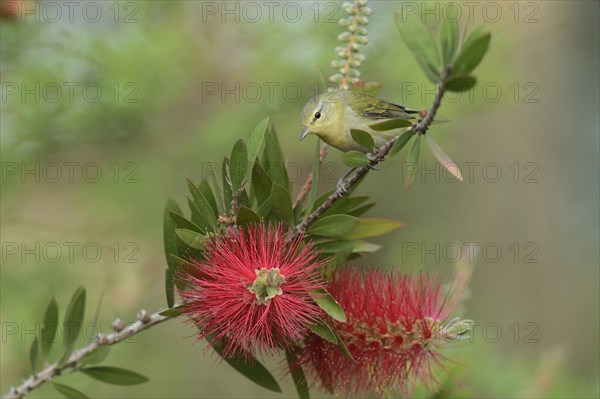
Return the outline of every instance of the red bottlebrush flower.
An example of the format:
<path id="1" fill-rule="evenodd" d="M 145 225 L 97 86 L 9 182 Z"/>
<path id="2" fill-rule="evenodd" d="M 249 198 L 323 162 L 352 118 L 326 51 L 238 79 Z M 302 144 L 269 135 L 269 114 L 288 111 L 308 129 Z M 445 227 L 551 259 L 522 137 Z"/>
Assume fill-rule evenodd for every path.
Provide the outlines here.
<path id="1" fill-rule="evenodd" d="M 280 226 L 253 225 L 246 229 L 234 228 L 209 241 L 205 248 L 205 260 L 195 261 L 179 276 L 185 287 L 179 291 L 186 305 L 184 312 L 199 329 L 198 340 L 209 336 L 213 343 L 223 339 L 225 343 L 224 356 L 231 356 L 239 353 L 272 352 L 280 347 L 289 348 L 291 344 L 302 340 L 309 333 L 306 324 L 324 318 L 324 313 L 311 298 L 309 291 L 325 287 L 320 275 L 320 269 L 324 262 L 318 260 L 318 253 L 314 252 L 312 244 L 303 244 L 301 236 L 289 242 L 285 237 L 287 230 Z"/>
<path id="2" fill-rule="evenodd" d="M 337 270 L 328 289 L 332 296 L 337 299 L 347 315 L 347 323 L 329 320 L 345 341 L 354 360 L 346 356 L 339 347 L 326 341 L 315 335 L 309 336 L 299 354 L 299 364 L 304 367 L 310 381 L 314 384 L 320 384 L 340 395 L 362 397 L 391 395 L 396 396 L 410 396 L 417 382 L 421 381 L 429 388 L 437 382 L 432 372 L 437 365 L 444 371 L 443 358 L 436 350 L 440 343 L 459 338 L 465 332 L 465 324 L 453 330 L 445 322 L 460 297 L 456 295 L 444 296 L 441 278 L 422 274 L 417 277 L 411 275 L 375 270 L 360 271 L 352 268 Z"/>

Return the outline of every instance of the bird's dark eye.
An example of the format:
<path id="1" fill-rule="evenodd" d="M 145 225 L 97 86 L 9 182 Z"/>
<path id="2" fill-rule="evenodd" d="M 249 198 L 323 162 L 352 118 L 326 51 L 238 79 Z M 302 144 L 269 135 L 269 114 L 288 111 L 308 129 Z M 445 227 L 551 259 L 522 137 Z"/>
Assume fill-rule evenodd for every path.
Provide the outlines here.
<path id="1" fill-rule="evenodd" d="M 319 119 L 321 117 L 321 113 L 320 112 L 316 112 L 314 116 L 316 118 L 314 119 Z"/>

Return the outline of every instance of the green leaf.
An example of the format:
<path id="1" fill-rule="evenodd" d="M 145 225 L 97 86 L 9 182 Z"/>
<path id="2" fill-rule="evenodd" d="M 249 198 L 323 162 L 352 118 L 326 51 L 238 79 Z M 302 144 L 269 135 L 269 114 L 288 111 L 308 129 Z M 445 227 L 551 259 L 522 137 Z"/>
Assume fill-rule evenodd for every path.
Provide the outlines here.
<path id="1" fill-rule="evenodd" d="M 160 312 L 159 315 L 171 318 L 180 316 L 185 309 L 187 305 L 182 304 L 166 309 Z"/>
<path id="2" fill-rule="evenodd" d="M 374 203 L 370 203 L 363 206 L 357 208 L 347 213 L 352 216 L 359 217 L 361 216 L 369 210 L 376 204 Z"/>
<path id="3" fill-rule="evenodd" d="M 290 227 L 294 227 L 294 218 L 291 200 L 290 196 L 287 190 L 278 184 L 273 184 L 271 192 L 271 204 L 273 213 L 281 220 L 287 223 Z"/>
<path id="4" fill-rule="evenodd" d="M 269 215 L 270 215 L 272 210 L 271 197 L 269 196 L 263 203 L 257 211 L 257 213 L 260 217 L 264 219 L 268 219 Z"/>
<path id="5" fill-rule="evenodd" d="M 411 120 L 403 118 L 393 118 L 395 119 L 391 119 L 381 122 L 369 126 L 374 130 L 379 131 L 387 131 L 396 129 L 409 127 L 413 124 Z"/>
<path id="6" fill-rule="evenodd" d="M 204 180 L 200 183 L 199 188 L 200 191 L 204 197 L 208 202 L 215 215 L 218 215 L 219 213 L 217 202 L 214 195 L 209 183 L 205 180 Z"/>
<path id="7" fill-rule="evenodd" d="M 491 33 L 486 33 L 481 36 L 467 43 L 466 42 L 456 59 L 454 66 L 453 74 L 458 75 L 467 75 L 477 67 L 487 52 L 491 38 Z"/>
<path id="8" fill-rule="evenodd" d="M 336 240 L 321 243 L 317 243 L 316 246 L 320 253 L 337 253 L 341 251 L 349 250 L 353 253 L 370 253 L 378 251 L 382 247 L 379 245 L 360 240 Z"/>
<path id="9" fill-rule="evenodd" d="M 390 152 L 391 156 L 397 153 L 407 144 L 410 139 L 415 133 L 411 130 L 407 130 L 400 135 L 394 144 Z"/>
<path id="10" fill-rule="evenodd" d="M 259 205 L 263 204 L 266 199 L 270 197 L 273 182 L 258 162 L 254 164 L 252 175 L 252 184 L 253 190 Z"/>
<path id="11" fill-rule="evenodd" d="M 466 37 L 464 41 L 461 45 L 462 50 L 463 49 L 470 46 L 473 42 L 483 36 L 485 32 L 485 28 L 483 24 L 481 24 L 474 28 Z M 465 26 L 465 31 L 467 27 L 468 26 Z"/>
<path id="12" fill-rule="evenodd" d="M 67 351 L 71 350 L 75 342 L 78 337 L 82 327 L 85 312 L 86 292 L 85 287 L 79 287 L 73 295 L 67 308 L 63 324 L 64 343 L 67 347 Z"/>
<path id="13" fill-rule="evenodd" d="M 443 62 L 445 67 L 451 67 L 458 47 L 459 34 L 458 21 L 458 15 L 456 15 L 457 8 L 450 6 L 446 7 L 447 13 L 440 26 L 439 39 L 441 46 Z"/>
<path id="14" fill-rule="evenodd" d="M 193 204 L 197 207 L 197 211 L 206 225 L 210 232 L 216 232 L 216 216 L 212 209 L 210 204 L 204 196 L 191 180 L 187 179 L 188 187 L 193 198 Z"/>
<path id="15" fill-rule="evenodd" d="M 41 332 L 41 340 L 40 338 L 41 347 L 42 359 L 47 359 L 49 353 L 54 342 L 55 342 L 57 330 L 58 330 L 59 316 L 58 306 L 56 301 L 53 297 L 49 303 L 46 309 L 44 317 L 43 326 Z"/>
<path id="16" fill-rule="evenodd" d="M 174 299 L 175 285 L 174 281 L 175 279 L 175 269 L 167 268 L 165 271 L 165 291 L 167 302 L 168 307 L 172 307 L 174 303 Z"/>
<path id="17" fill-rule="evenodd" d="M 337 344 L 337 339 L 335 334 L 333 330 L 329 325 L 322 321 L 311 323 L 307 324 L 307 327 L 314 333 L 325 340 L 333 344 Z"/>
<path id="18" fill-rule="evenodd" d="M 369 160 L 365 154 L 361 152 L 357 151 L 349 151 L 344 153 L 341 158 L 343 163 L 348 166 L 353 167 L 361 167 L 367 165 L 369 162 Z"/>
<path id="19" fill-rule="evenodd" d="M 180 214 L 173 211 L 169 211 L 169 215 L 175 224 L 173 231 L 173 235 L 176 239 L 175 229 L 179 228 L 188 229 L 200 233 L 202 233 L 203 230 L 198 226 L 184 217 Z M 174 252 L 167 253 L 167 255 L 172 254 L 177 254 L 177 250 L 175 246 Z M 169 261 L 168 256 L 167 257 L 167 261 Z"/>
<path id="20" fill-rule="evenodd" d="M 60 393 L 66 397 L 64 398 L 73 399 L 89 399 L 89 397 L 83 393 L 78 390 L 66 385 L 61 384 L 54 382 L 52 382 L 53 387 Z"/>
<path id="21" fill-rule="evenodd" d="M 336 300 L 324 289 L 320 289 L 309 292 L 312 298 L 318 306 L 322 309 L 330 316 L 336 320 L 342 322 L 346 322 L 346 316 L 343 310 Z"/>
<path id="22" fill-rule="evenodd" d="M 97 380 L 116 385 L 135 385 L 147 382 L 149 380 L 144 376 L 132 371 L 117 367 L 101 366 L 97 366 L 95 367 L 90 367 L 81 369 L 81 372 Z"/>
<path id="23" fill-rule="evenodd" d="M 176 229 L 175 232 L 178 237 L 187 245 L 192 248 L 200 250 L 204 249 L 204 242 L 206 241 L 207 237 L 201 234 L 191 230 L 185 229 Z"/>
<path id="24" fill-rule="evenodd" d="M 373 137 L 367 132 L 362 130 L 356 129 L 351 129 L 351 135 L 354 141 L 360 145 L 371 151 L 374 151 L 375 143 Z"/>
<path id="25" fill-rule="evenodd" d="M 230 162 L 230 175 L 232 186 L 232 192 L 236 192 L 244 183 L 244 179 L 248 168 L 248 154 L 246 145 L 242 139 L 239 139 L 234 145 L 231 153 Z"/>
<path id="26" fill-rule="evenodd" d="M 359 224 L 350 232 L 339 238 L 346 239 L 358 239 L 382 235 L 400 228 L 404 226 L 404 224 L 400 222 L 388 219 L 378 218 L 361 218 Z"/>
<path id="27" fill-rule="evenodd" d="M 259 122 L 250 135 L 247 148 L 248 154 L 248 166 L 245 173 L 244 180 L 249 180 L 253 172 L 253 166 L 257 161 L 258 156 L 268 125 L 269 119 L 268 117 Z"/>
<path id="28" fill-rule="evenodd" d="M 210 179 L 214 190 L 214 194 L 217 207 L 217 211 L 216 214 L 218 215 L 223 213 L 225 208 L 223 198 L 220 187 L 217 181 L 217 173 L 214 168 L 215 164 L 211 161 L 210 173 L 208 173 Z M 203 192 L 201 187 L 201 192 Z"/>
<path id="29" fill-rule="evenodd" d="M 249 208 L 245 206 L 241 206 L 238 211 L 236 222 L 237 226 L 245 226 L 251 224 L 256 224 L 260 223 L 260 218 L 254 211 Z"/>
<path id="30" fill-rule="evenodd" d="M 318 219 L 308 230 L 307 233 L 315 235 L 326 236 L 324 237 L 338 236 L 349 232 L 358 225 L 360 219 L 348 215 L 339 214 L 322 217 Z"/>
<path id="31" fill-rule="evenodd" d="M 213 336 L 208 335 L 207 339 L 211 344 L 212 348 L 231 366 L 240 373 L 257 384 L 265 388 L 275 392 L 283 392 L 276 380 L 272 375 L 255 357 L 248 353 L 242 355 L 231 357 L 223 357 L 223 351 L 227 344 L 227 342 L 224 338 L 214 342 Z"/>
<path id="32" fill-rule="evenodd" d="M 370 198 L 366 196 L 345 196 L 336 201 L 333 205 L 322 214 L 322 217 L 331 215 L 336 214 L 344 214 L 350 212 L 366 201 Z"/>
<path id="33" fill-rule="evenodd" d="M 407 14 L 396 13 L 396 24 L 407 46 L 427 76 L 433 83 L 437 83 L 439 79 L 439 58 L 438 53 L 434 39 L 431 33 L 427 27 L 421 20 L 420 16 L 413 14 Z"/>
<path id="34" fill-rule="evenodd" d="M 456 76 L 449 79 L 445 86 L 447 91 L 454 92 L 462 92 L 467 91 L 471 89 L 476 85 L 477 81 L 474 76 Z"/>
<path id="35" fill-rule="evenodd" d="M 296 356 L 293 352 L 287 351 L 286 354 L 286 358 L 290 372 L 292 376 L 296 389 L 298 393 L 299 399 L 310 399 L 309 391 L 307 381 L 301 365 L 298 361 Z"/>
<path id="36" fill-rule="evenodd" d="M 39 344 L 37 335 L 34 339 L 30 348 L 30 362 L 32 370 L 35 373 L 38 367 L 39 353 Z"/>
<path id="37" fill-rule="evenodd" d="M 81 363 L 90 364 L 96 364 L 100 363 L 106 359 L 110 352 L 111 347 L 106 345 L 101 345 L 103 346 L 99 346 L 91 352 L 87 354 L 82 358 Z"/>
<path id="38" fill-rule="evenodd" d="M 177 225 L 171 213 L 177 214 L 181 214 L 181 210 L 176 202 L 170 197 L 169 197 L 165 206 L 163 214 L 163 233 L 164 247 L 167 264 L 169 269 L 174 269 L 175 267 L 168 255 L 172 254 L 177 254 L 175 231 Z M 181 218 L 185 220 L 184 218 L 178 215 Z"/>
<path id="39" fill-rule="evenodd" d="M 229 161 L 227 157 L 224 157 L 224 160 L 222 166 L 223 195 L 223 199 L 225 208 L 225 213 L 229 213 L 231 209 L 231 204 L 233 196 L 231 185 L 231 183 L 228 172 L 229 166 Z"/>
<path id="40" fill-rule="evenodd" d="M 409 188 L 412 184 L 416 176 L 418 169 L 418 164 L 420 149 L 421 135 L 417 135 L 414 140 L 409 151 L 407 161 L 404 168 L 404 187 L 405 189 Z"/>
<path id="41" fill-rule="evenodd" d="M 321 160 L 320 162 L 321 140 L 317 138 L 316 143 L 316 151 L 314 156 L 312 174 L 313 172 L 313 179 L 310 191 L 308 195 L 306 206 L 306 210 L 305 214 L 308 216 L 314 208 L 315 201 L 318 194 L 319 182 L 320 177 L 319 176 L 320 168 Z"/>
<path id="42" fill-rule="evenodd" d="M 271 129 L 265 133 L 265 144 L 263 158 L 263 168 L 270 177 L 273 182 L 283 187 L 289 191 L 290 187 L 289 179 L 287 173 L 285 162 L 280 146 L 275 130 Z"/>
<path id="43" fill-rule="evenodd" d="M 353 356 L 352 355 L 346 345 L 346 344 L 343 339 L 335 329 L 333 331 L 334 333 L 336 338 L 337 344 L 345 355 L 351 359 L 354 360 Z"/>
<path id="44" fill-rule="evenodd" d="M 449 157 L 434 140 L 430 134 L 426 135 L 429 147 L 435 157 L 442 166 L 457 179 L 461 182 L 463 180 L 461 171 L 458 165 L 452 161 Z"/>

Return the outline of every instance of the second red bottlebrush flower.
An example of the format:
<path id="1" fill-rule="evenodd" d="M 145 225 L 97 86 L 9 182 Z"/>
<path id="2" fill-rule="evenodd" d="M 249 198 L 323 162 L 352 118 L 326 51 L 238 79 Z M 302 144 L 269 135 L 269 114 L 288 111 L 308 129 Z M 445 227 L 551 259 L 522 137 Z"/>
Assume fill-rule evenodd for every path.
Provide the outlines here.
<path id="1" fill-rule="evenodd" d="M 311 291 L 324 288 L 320 269 L 323 265 L 311 244 L 304 244 L 301 236 L 291 241 L 286 240 L 287 229 L 281 226 L 254 225 L 246 228 L 236 227 L 208 241 L 205 250 L 205 260 L 195 261 L 179 276 L 185 288 L 179 291 L 185 303 L 184 312 L 198 328 L 197 339 L 209 338 L 215 342 L 222 340 L 225 344 L 224 356 L 240 354 L 262 352 L 271 353 L 280 348 L 288 348 L 308 334 L 307 324 L 323 318 L 325 314 L 315 303 L 310 295 Z"/>
<path id="2" fill-rule="evenodd" d="M 315 335 L 309 336 L 298 355 L 300 365 L 304 368 L 313 384 L 323 386 L 337 395 L 348 397 L 410 396 L 419 381 L 431 389 L 437 382 L 434 371 L 436 367 L 443 372 L 447 371 L 442 362 L 444 358 L 439 352 L 441 344 L 463 338 L 469 330 L 470 321 L 446 320 L 460 298 L 459 292 L 444 294 L 441 278 L 423 274 L 417 276 L 374 270 L 361 270 L 349 268 L 336 271 L 328 290 L 338 301 L 346 313 L 347 323 L 341 323 L 330 320 L 346 343 L 353 360 L 344 354 L 340 348 Z"/>

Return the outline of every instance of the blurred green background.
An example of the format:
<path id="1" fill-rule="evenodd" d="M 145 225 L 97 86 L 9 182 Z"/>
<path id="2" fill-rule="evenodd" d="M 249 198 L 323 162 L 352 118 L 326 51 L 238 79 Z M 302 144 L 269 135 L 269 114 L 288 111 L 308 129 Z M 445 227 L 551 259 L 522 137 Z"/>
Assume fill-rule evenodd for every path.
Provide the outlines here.
<path id="1" fill-rule="evenodd" d="M 116 317 L 131 321 L 140 307 L 152 311 L 166 306 L 163 286 L 162 209 L 169 194 L 183 204 L 186 176 L 199 183 L 212 161 L 217 162 L 266 115 L 276 125 L 297 191 L 310 168 L 315 138 L 298 143 L 301 106 L 320 89 L 319 68 L 329 77 L 343 11 L 337 1 L 262 2 L 142 1 L 75 2 L 71 9 L 65 3 L 40 1 L 35 12 L 13 19 L 5 17 L 1 24 L 1 151 L 2 161 L 1 228 L 2 232 L 0 390 L 3 394 L 30 372 L 28 353 L 35 327 L 52 295 L 58 300 L 62 317 L 70 296 L 79 285 L 87 287 L 90 320 L 104 294 L 99 320 L 104 332 Z M 375 240 L 384 249 L 357 260 L 359 264 L 438 270 L 451 277 L 458 255 L 479 246 L 463 316 L 477 321 L 473 342 L 444 353 L 458 363 L 451 368 L 464 385 L 452 386 L 448 396 L 497 397 L 599 397 L 599 77 L 599 5 L 596 1 L 554 2 L 458 2 L 465 22 L 484 23 L 493 34 L 490 52 L 476 71 L 480 84 L 471 92 L 444 102 L 439 117 L 451 119 L 430 132 L 462 168 L 467 180 L 459 185 L 442 173 L 428 150 L 423 150 L 424 167 L 433 172 L 419 176 L 410 191 L 402 189 L 401 170 L 405 152 L 385 162 L 358 190 L 378 202 L 368 215 L 395 218 L 408 224 L 404 229 Z M 58 379 L 95 397 L 254 397 L 295 397 L 295 391 L 288 378 L 279 396 L 254 385 L 193 340 L 193 331 L 180 319 L 152 329 L 113 349 L 105 364 L 129 368 L 150 377 L 150 382 L 134 387 L 117 387 L 70 374 Z M 426 81 L 394 26 L 393 11 L 429 10 L 428 23 L 443 15 L 447 3 L 373 1 L 362 78 L 383 83 L 380 97 L 421 110 L 433 100 L 434 86 Z M 331 188 L 345 169 L 334 149 L 328 157 L 325 188 Z M 30 397 L 60 397 L 48 385 Z M 282 376 L 281 359 L 268 362 L 270 369 Z"/>

